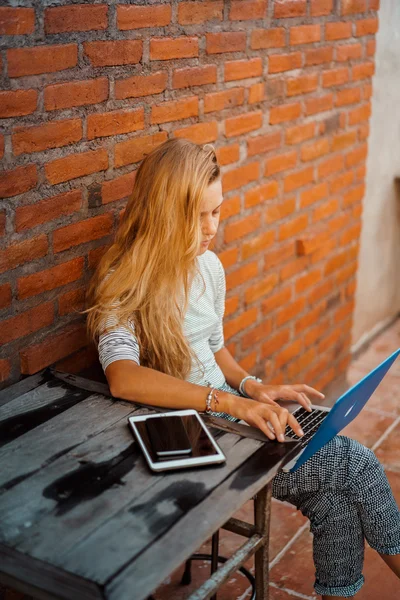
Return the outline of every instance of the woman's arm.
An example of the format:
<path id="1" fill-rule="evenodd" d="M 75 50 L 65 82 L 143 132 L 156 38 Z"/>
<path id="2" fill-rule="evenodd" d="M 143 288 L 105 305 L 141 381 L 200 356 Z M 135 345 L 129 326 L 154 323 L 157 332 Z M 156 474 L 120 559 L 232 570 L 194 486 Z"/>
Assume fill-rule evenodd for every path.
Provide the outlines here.
<path id="1" fill-rule="evenodd" d="M 249 375 L 239 364 L 234 358 L 226 347 L 224 347 L 214 354 L 216 362 L 222 371 L 228 384 L 235 389 L 238 389 L 243 378 Z M 244 390 L 248 395 L 252 395 L 253 390 L 257 388 L 260 384 L 254 380 L 247 380 L 244 385 Z"/>

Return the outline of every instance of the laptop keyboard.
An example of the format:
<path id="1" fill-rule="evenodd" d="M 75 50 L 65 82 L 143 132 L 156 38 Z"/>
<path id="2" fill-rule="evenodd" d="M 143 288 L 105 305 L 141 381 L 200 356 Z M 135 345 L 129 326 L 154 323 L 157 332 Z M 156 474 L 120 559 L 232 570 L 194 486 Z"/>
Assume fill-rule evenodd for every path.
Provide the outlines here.
<path id="1" fill-rule="evenodd" d="M 300 440 L 301 447 L 306 446 L 317 430 L 322 422 L 328 414 L 328 412 L 315 409 L 313 409 L 311 413 L 307 411 L 301 406 L 292 413 L 293 415 L 299 423 L 304 432 L 304 436 L 302 437 L 297 436 L 293 430 L 288 425 L 286 428 L 285 435 L 291 439 L 296 440 Z"/>

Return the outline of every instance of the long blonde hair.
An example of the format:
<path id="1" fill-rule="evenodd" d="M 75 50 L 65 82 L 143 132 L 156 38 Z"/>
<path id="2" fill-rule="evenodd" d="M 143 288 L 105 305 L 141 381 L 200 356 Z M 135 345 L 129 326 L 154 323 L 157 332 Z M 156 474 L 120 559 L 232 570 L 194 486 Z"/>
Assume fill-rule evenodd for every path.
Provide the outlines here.
<path id="1" fill-rule="evenodd" d="M 140 365 L 153 368 L 176 377 L 184 379 L 190 371 L 193 358 L 198 361 L 183 334 L 183 320 L 187 307 L 191 282 L 198 271 L 196 259 L 200 246 L 201 236 L 200 212 L 203 194 L 207 187 L 219 177 L 220 172 L 214 149 L 208 145 L 202 147 L 184 139 L 173 139 L 167 141 L 147 155 L 138 169 L 132 194 L 128 202 L 113 243 L 99 262 L 88 289 L 87 327 L 90 336 L 96 341 L 102 330 L 104 319 L 111 314 L 117 318 L 118 326 L 133 322 L 140 350 Z"/>

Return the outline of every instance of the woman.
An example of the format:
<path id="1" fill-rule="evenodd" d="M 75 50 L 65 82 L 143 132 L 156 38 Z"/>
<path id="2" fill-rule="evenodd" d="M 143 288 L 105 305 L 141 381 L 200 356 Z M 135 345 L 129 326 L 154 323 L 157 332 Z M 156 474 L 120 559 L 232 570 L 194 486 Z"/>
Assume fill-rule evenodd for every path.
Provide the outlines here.
<path id="1" fill-rule="evenodd" d="M 258 427 L 271 439 L 282 441 L 287 424 L 301 437 L 302 432 L 295 418 L 274 402 L 278 398 L 297 402 L 309 409 L 311 398 L 320 399 L 324 395 L 305 384 L 277 386 L 269 385 L 248 375 L 224 346 L 222 321 L 225 301 L 225 276 L 221 261 L 207 248 L 217 231 L 221 205 L 223 200 L 219 166 L 212 145 L 201 147 L 188 141 L 175 139 L 165 142 L 146 157 L 138 169 L 133 191 L 113 244 L 100 261 L 89 289 L 88 330 L 98 342 L 99 356 L 112 393 L 116 397 L 156 406 L 180 409 L 212 410 L 228 418 L 236 418 Z M 314 536 L 315 589 L 324 599 L 352 597 L 363 585 L 363 568 L 364 536 L 396 574 L 400 574 L 400 515 L 383 470 L 373 453 L 354 440 L 337 436 L 293 474 L 279 473 L 274 480 L 273 493 L 276 498 L 291 502 L 309 518 Z"/>

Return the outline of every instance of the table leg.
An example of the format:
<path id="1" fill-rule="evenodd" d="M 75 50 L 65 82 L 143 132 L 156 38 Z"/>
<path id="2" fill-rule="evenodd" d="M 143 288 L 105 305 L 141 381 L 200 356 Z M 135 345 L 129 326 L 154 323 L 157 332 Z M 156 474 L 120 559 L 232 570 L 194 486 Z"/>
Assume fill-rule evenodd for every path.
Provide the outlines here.
<path id="1" fill-rule="evenodd" d="M 211 575 L 218 570 L 218 564 L 219 542 L 219 530 L 218 530 L 213 534 L 212 538 L 212 542 L 211 565 Z M 217 600 L 217 594 L 215 594 L 209 599 L 212 600 Z"/>
<path id="2" fill-rule="evenodd" d="M 272 481 L 258 493 L 254 501 L 255 521 L 255 525 L 256 533 L 262 536 L 265 541 L 263 545 L 255 554 L 255 566 L 256 594 L 257 600 L 268 600 L 269 596 L 269 541 L 270 519 L 272 488 Z"/>

